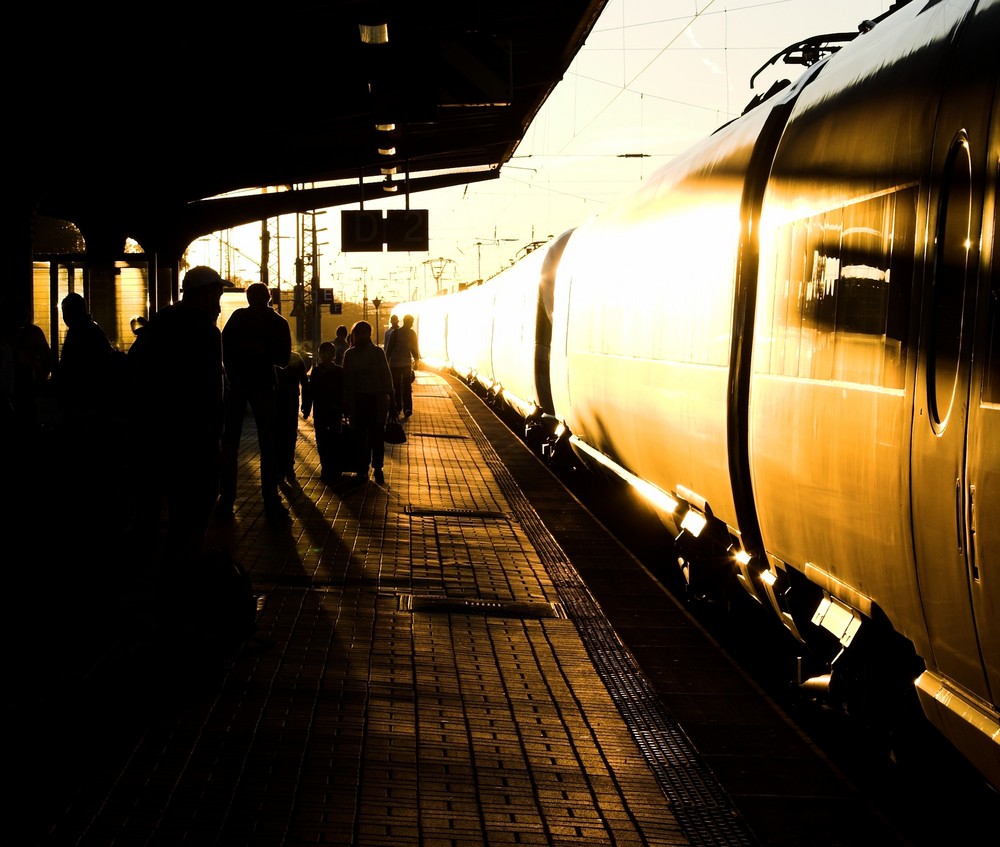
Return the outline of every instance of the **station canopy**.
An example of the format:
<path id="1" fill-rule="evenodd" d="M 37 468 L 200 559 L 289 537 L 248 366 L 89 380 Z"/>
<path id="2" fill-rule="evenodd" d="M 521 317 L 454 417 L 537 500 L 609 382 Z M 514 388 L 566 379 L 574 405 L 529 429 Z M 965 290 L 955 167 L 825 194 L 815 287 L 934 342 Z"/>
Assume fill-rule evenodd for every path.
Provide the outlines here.
<path id="1" fill-rule="evenodd" d="M 563 76 L 608 0 L 497 0 L 493 3 L 289 1 L 274 4 L 182 3 L 47 5 L 25 7 L 26 20 L 17 30 L 30 36 L 33 61 L 16 86 L 20 114 L 12 127 L 18 175 L 35 213 L 124 233 L 138 241 L 173 249 L 205 233 L 287 213 L 363 202 L 385 196 L 386 188 L 409 193 L 494 178 L 514 153 L 532 119 Z"/>

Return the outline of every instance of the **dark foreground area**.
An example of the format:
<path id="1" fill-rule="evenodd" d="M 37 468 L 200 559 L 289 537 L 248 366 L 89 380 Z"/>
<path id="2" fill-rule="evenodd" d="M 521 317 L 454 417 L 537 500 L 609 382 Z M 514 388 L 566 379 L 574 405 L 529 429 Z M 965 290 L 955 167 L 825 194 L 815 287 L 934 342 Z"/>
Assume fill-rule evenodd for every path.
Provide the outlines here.
<path id="1" fill-rule="evenodd" d="M 645 844 L 672 847 L 755 844 L 842 847 L 961 843 L 996 812 L 953 772 L 882 764 L 862 736 L 824 712 L 789 702 L 775 709 L 784 688 L 750 660 L 767 649 L 767 632 L 734 627 L 710 633 L 715 609 L 697 609 L 664 588 L 663 544 L 636 509 L 572 494 L 477 397 L 456 380 L 422 372 L 404 445 L 387 446 L 386 484 L 347 477 L 331 486 L 321 481 L 308 425 L 300 433 L 297 489 L 285 489 L 292 515 L 281 524 L 266 520 L 259 500 L 253 427 L 244 433 L 246 456 L 235 522 L 213 528 L 211 541 L 246 565 L 258 597 L 257 634 L 229 657 L 190 618 L 189 597 L 153 603 L 149 588 L 155 557 L 124 542 L 131 480 L 143 465 L 123 441 L 92 452 L 74 438 L 28 460 L 10 525 L 8 684 L 4 690 L 5 839 L 15 845 L 299 845 Z M 831 730 L 831 750 L 804 733 L 811 716 Z M 650 563 L 646 566 L 607 531 L 617 511 L 617 532 Z"/>

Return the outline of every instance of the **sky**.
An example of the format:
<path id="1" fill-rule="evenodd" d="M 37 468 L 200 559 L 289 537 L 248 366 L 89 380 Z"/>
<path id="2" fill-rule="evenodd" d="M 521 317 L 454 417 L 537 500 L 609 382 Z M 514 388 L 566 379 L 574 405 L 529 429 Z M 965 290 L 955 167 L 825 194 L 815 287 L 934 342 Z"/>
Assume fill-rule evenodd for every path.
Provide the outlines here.
<path id="1" fill-rule="evenodd" d="M 816 34 L 857 31 L 859 22 L 887 11 L 892 0 L 611 0 L 572 65 L 540 111 L 498 179 L 410 195 L 410 209 L 429 209 L 429 252 L 340 253 L 339 207 L 316 214 L 321 248 L 320 286 L 333 289 L 336 299 L 358 302 L 365 296 L 395 302 L 423 297 L 464 282 L 490 278 L 522 256 L 529 244 L 546 240 L 582 223 L 612 199 L 633 190 L 650 174 L 742 111 L 753 96 L 780 76 L 794 79 L 804 68 L 779 64 L 762 72 L 754 90 L 750 88 L 750 77 L 783 48 Z M 261 225 L 255 224 L 202 237 L 189 248 L 189 262 L 217 266 L 224 275 L 259 279 Z M 292 285 L 296 215 L 279 220 L 282 289 Z M 367 208 L 406 208 L 402 194 Z"/>

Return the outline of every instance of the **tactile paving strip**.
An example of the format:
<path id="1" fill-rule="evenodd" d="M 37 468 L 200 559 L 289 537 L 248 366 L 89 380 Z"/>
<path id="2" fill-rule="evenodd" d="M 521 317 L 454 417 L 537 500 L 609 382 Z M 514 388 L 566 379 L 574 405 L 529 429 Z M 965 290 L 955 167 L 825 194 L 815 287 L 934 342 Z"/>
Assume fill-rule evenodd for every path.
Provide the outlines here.
<path id="1" fill-rule="evenodd" d="M 678 821 L 693 846 L 728 847 L 758 843 L 712 773 L 705 765 L 681 728 L 663 706 L 635 661 L 625 648 L 574 568 L 566 560 L 562 550 L 544 525 L 487 439 L 473 422 L 469 428 L 516 518 L 535 547 L 549 575 L 570 620 L 576 623 L 582 639 L 597 671 L 656 777 Z"/>

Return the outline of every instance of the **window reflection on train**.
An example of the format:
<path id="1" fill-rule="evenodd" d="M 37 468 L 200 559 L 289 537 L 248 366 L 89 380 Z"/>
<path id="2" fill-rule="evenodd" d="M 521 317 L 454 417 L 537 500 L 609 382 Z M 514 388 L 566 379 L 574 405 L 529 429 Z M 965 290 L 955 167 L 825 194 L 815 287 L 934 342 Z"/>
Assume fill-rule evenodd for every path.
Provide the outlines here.
<path id="1" fill-rule="evenodd" d="M 904 377 L 915 220 L 915 188 L 907 188 L 778 226 L 773 242 L 774 256 L 763 255 L 762 264 L 773 262 L 774 271 L 762 279 L 775 281 L 775 289 L 760 292 L 760 315 L 770 317 L 770 324 L 759 329 L 754 360 L 758 369 L 776 376 L 854 383 L 902 392 Z"/>

